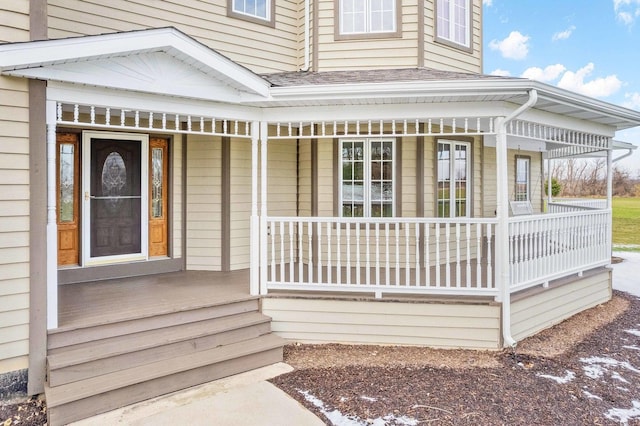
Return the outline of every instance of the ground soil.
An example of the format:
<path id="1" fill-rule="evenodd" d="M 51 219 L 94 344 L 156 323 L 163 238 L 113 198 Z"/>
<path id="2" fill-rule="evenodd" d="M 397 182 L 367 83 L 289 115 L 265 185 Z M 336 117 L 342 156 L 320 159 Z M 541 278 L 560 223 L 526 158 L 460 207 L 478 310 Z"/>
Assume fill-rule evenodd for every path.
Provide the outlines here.
<path id="1" fill-rule="evenodd" d="M 407 417 L 421 424 L 456 425 L 501 425 L 506 424 L 555 425 L 621 424 L 613 408 L 640 408 L 640 370 L 633 367 L 640 367 L 640 337 L 628 332 L 640 329 L 640 299 L 617 291 L 612 301 L 579 314 L 568 320 L 519 343 L 517 349 L 492 352 L 457 350 L 437 350 L 424 348 L 336 345 L 290 345 L 285 348 L 285 361 L 295 368 L 293 372 L 274 378 L 272 382 L 296 399 L 328 424 L 333 424 L 328 417 L 337 412 L 344 418 L 354 420 L 354 424 L 407 424 Z M 600 377 L 595 377 L 585 362 L 594 358 L 604 365 L 613 358 L 622 364 L 610 365 Z M 637 418 L 629 420 L 627 424 L 640 424 L 640 409 Z M 570 378 L 567 383 L 557 383 L 563 378 Z"/>
<path id="2" fill-rule="evenodd" d="M 640 366 L 640 339 L 627 331 L 640 328 L 640 299 L 617 291 L 610 302 L 581 313 L 566 321 L 519 343 L 516 350 L 493 351 L 443 350 L 414 347 L 291 344 L 285 347 L 285 361 L 295 368 L 293 372 L 274 378 L 272 382 L 310 409 L 328 424 L 332 424 L 317 406 L 305 398 L 304 391 L 325 403 L 324 412 L 335 410 L 364 424 L 386 416 L 385 424 L 402 424 L 403 415 L 415 419 L 421 424 L 464 425 L 490 425 L 513 424 L 548 425 L 619 424 L 605 415 L 613 407 L 633 407 L 633 401 L 640 401 L 640 372 L 622 371 L 627 376 L 614 380 L 594 380 L 579 373 L 574 380 L 562 385 L 540 375 L 563 377 L 569 372 L 580 373 L 584 368 L 581 358 L 605 356 L 629 362 L 633 366 Z M 46 405 L 42 399 L 22 397 L 12 401 L 0 401 L 0 426 L 46 424 Z M 628 379 L 636 382 L 624 383 Z"/>

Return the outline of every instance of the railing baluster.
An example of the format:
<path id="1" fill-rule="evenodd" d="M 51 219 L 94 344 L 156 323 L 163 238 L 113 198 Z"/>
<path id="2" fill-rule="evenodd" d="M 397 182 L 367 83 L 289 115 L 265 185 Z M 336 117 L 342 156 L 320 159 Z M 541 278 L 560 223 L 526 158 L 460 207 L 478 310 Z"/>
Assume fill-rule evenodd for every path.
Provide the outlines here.
<path id="1" fill-rule="evenodd" d="M 466 266 L 466 287 L 469 288 L 471 287 L 471 224 L 466 222 L 465 227 L 465 235 L 466 255 L 467 259 Z"/>
<path id="2" fill-rule="evenodd" d="M 276 222 L 268 222 L 267 228 L 271 230 L 271 255 L 270 268 L 271 282 L 276 282 L 276 258 L 275 254 L 276 250 L 275 234 L 276 234 L 274 227 Z"/>
<path id="3" fill-rule="evenodd" d="M 492 247 L 491 240 L 493 232 L 492 229 L 492 224 L 488 222 L 487 227 L 487 265 L 488 263 L 487 270 L 487 288 L 493 288 L 493 279 L 492 256 Z"/>
<path id="4" fill-rule="evenodd" d="M 430 254 L 430 226 L 427 222 L 424 225 L 424 253 L 425 275 L 425 286 L 430 288 L 431 284 L 431 277 Z"/>
<path id="5" fill-rule="evenodd" d="M 333 251 L 332 242 L 332 227 L 330 221 L 326 225 L 327 232 L 326 237 L 327 235 L 327 283 L 331 285 L 333 280 L 332 267 L 333 267 L 332 262 L 332 249 Z M 324 128 L 324 121 L 323 126 Z"/>
<path id="6" fill-rule="evenodd" d="M 406 223 L 405 226 L 405 281 L 404 285 L 408 287 L 411 283 L 410 276 L 411 271 L 410 270 L 410 238 L 409 223 Z"/>
<path id="7" fill-rule="evenodd" d="M 371 258 L 370 249 L 370 226 L 367 224 L 365 224 L 365 267 L 366 267 L 365 274 L 365 284 L 371 284 L 371 266 L 370 262 Z"/>
<path id="8" fill-rule="evenodd" d="M 351 223 L 345 223 L 346 227 L 345 231 L 346 245 L 346 284 L 351 284 L 351 258 L 350 237 L 350 233 Z"/>
<path id="9" fill-rule="evenodd" d="M 390 278 L 390 258 L 389 241 L 390 237 L 389 224 L 387 221 L 385 224 L 385 285 L 391 285 Z"/>
<path id="10" fill-rule="evenodd" d="M 285 225 L 284 221 L 280 221 L 279 225 L 280 245 L 280 282 L 285 282 L 285 275 L 286 271 L 285 264 Z M 275 234 L 275 230 L 273 228 L 271 233 Z"/>
<path id="11" fill-rule="evenodd" d="M 318 250 L 317 257 L 318 261 L 317 266 L 317 276 L 318 274 L 317 283 L 323 283 L 322 262 L 322 221 L 317 223 L 318 228 L 316 233 L 317 235 L 317 252 Z M 313 128 L 313 125 L 310 127 Z"/>
<path id="12" fill-rule="evenodd" d="M 399 242 L 400 238 L 399 223 L 395 222 L 395 243 L 396 241 L 395 248 L 395 285 L 398 286 L 400 285 L 400 249 Z M 406 119 L 405 124 L 406 126 Z"/>
<path id="13" fill-rule="evenodd" d="M 307 230 L 308 234 L 308 265 L 307 270 L 308 280 L 309 284 L 314 283 L 313 274 L 313 259 L 314 255 L 313 248 L 313 224 L 310 222 L 308 222 Z"/>
<path id="14" fill-rule="evenodd" d="M 441 273 L 440 268 L 441 270 L 440 263 L 440 224 L 436 223 L 434 228 L 435 242 L 435 283 L 436 287 L 441 287 Z"/>
<path id="15" fill-rule="evenodd" d="M 288 282 L 293 283 L 295 282 L 295 258 L 294 235 L 294 222 L 289 220 L 289 278 Z"/>
<path id="16" fill-rule="evenodd" d="M 377 287 L 381 284 L 380 281 L 380 228 L 379 223 L 376 222 L 374 230 L 375 234 L 375 248 L 376 252 L 375 267 L 375 283 Z"/>
<path id="17" fill-rule="evenodd" d="M 482 249 L 481 241 L 482 237 L 482 224 L 478 223 L 476 225 L 476 271 L 475 288 L 482 287 L 482 268 L 481 259 L 483 254 Z"/>
<path id="18" fill-rule="evenodd" d="M 456 222 L 455 226 L 456 248 L 456 286 L 458 289 L 461 285 L 461 260 L 460 237 L 461 239 L 460 230 L 460 224 Z"/>
<path id="19" fill-rule="evenodd" d="M 304 268 L 303 247 L 303 222 L 298 220 L 298 233 L 297 237 L 298 243 L 298 284 L 302 284 L 304 279 L 304 271 L 303 266 Z"/>
<path id="20" fill-rule="evenodd" d="M 341 254 L 342 250 L 341 233 L 342 224 L 338 221 L 336 228 L 336 249 L 337 247 L 336 256 L 336 284 L 342 284 L 342 275 Z"/>
<path id="21" fill-rule="evenodd" d="M 356 254 L 356 284 L 361 285 L 361 265 L 360 250 L 361 252 L 360 245 L 360 223 L 356 223 L 355 232 Z"/>
<path id="22" fill-rule="evenodd" d="M 419 222 L 414 224 L 415 230 L 415 263 L 414 261 L 415 269 L 415 285 L 420 288 L 421 284 L 421 270 L 420 247 L 420 226 Z"/>
<path id="23" fill-rule="evenodd" d="M 450 224 L 448 221 L 445 225 L 445 263 L 446 267 L 445 272 L 445 285 L 447 288 L 451 286 L 451 269 L 450 258 L 451 254 L 450 249 Z"/>

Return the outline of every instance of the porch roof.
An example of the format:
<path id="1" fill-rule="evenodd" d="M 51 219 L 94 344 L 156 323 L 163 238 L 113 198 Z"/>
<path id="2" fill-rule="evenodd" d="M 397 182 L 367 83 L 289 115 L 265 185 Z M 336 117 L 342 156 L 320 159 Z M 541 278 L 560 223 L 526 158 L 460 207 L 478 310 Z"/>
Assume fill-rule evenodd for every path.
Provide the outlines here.
<path id="1" fill-rule="evenodd" d="M 538 100 L 534 109 L 606 125 L 621 130 L 640 125 L 640 112 L 529 79 L 437 70 L 426 68 L 396 69 L 279 73 L 262 75 L 272 84 L 270 99 L 256 104 L 268 106 L 316 106 L 330 104 L 349 105 L 407 103 L 500 102 L 522 105 L 529 99 L 529 92 L 535 89 L 538 93 Z"/>

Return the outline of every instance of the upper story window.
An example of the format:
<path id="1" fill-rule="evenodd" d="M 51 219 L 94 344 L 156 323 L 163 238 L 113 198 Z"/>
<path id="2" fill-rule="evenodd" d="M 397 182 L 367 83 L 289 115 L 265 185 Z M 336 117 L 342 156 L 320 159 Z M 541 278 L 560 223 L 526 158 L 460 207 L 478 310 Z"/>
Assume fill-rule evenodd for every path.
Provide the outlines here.
<path id="1" fill-rule="evenodd" d="M 437 155 L 437 217 L 466 217 L 470 216 L 470 191 L 469 178 L 471 169 L 470 154 L 470 144 L 467 142 L 438 140 Z"/>
<path id="2" fill-rule="evenodd" d="M 351 139 L 340 141 L 340 204 L 342 217 L 393 217 L 395 200 L 394 171 L 395 144 L 393 139 Z"/>
<path id="3" fill-rule="evenodd" d="M 275 0 L 228 0 L 228 15 L 234 17 L 272 26 L 275 26 L 274 15 L 274 7 Z"/>
<path id="4" fill-rule="evenodd" d="M 471 49 L 471 11 L 470 0 L 437 0 L 436 9 L 436 40 L 458 47 Z"/>
<path id="5" fill-rule="evenodd" d="M 337 35 L 348 36 L 352 35 L 361 36 L 373 35 L 378 36 L 388 34 L 396 34 L 398 30 L 397 15 L 397 0 L 338 0 L 339 8 L 338 14 L 339 24 L 339 30 Z"/>

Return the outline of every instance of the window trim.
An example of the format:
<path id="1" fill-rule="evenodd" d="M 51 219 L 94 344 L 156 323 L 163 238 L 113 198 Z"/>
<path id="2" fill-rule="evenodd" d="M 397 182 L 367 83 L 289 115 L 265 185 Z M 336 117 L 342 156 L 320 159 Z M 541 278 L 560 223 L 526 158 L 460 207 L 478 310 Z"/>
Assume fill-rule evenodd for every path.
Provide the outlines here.
<path id="1" fill-rule="evenodd" d="M 395 31 L 373 32 L 349 33 L 341 33 L 342 23 L 341 4 L 343 0 L 334 0 L 334 40 L 338 41 L 345 40 L 377 39 L 394 38 L 402 38 L 402 14 L 400 13 L 401 9 L 401 0 L 394 0 L 395 4 Z"/>
<path id="2" fill-rule="evenodd" d="M 401 197 L 399 190 L 402 184 L 399 174 L 401 167 L 401 161 L 398 159 L 401 154 L 400 139 L 393 137 L 386 137 L 358 138 L 348 137 L 336 139 L 336 178 L 336 208 L 334 212 L 336 216 L 343 218 L 343 185 L 342 187 L 343 179 L 342 145 L 345 142 L 364 142 L 367 147 L 365 150 L 365 157 L 363 161 L 365 165 L 363 172 L 365 185 L 363 202 L 364 210 L 363 219 L 372 218 L 371 213 L 371 208 L 372 202 L 370 198 L 370 189 L 371 179 L 369 171 L 371 166 L 370 147 L 371 142 L 392 142 L 392 184 L 393 196 L 391 201 L 392 215 L 387 217 L 400 217 L 400 209 Z M 380 216 L 383 218 L 388 216 Z M 355 216 L 350 217 L 360 218 Z"/>
<path id="3" fill-rule="evenodd" d="M 523 155 L 515 155 L 514 182 L 514 188 L 513 197 L 514 201 L 527 201 L 531 202 L 531 157 Z M 526 195 L 526 199 L 522 200 L 518 200 L 518 168 L 519 160 L 526 160 L 527 168 Z"/>
<path id="4" fill-rule="evenodd" d="M 276 0 L 265 0 L 268 7 L 267 14 L 269 19 L 265 19 L 255 15 L 248 14 L 234 10 L 233 4 L 234 0 L 227 0 L 227 16 L 229 17 L 238 19 L 262 25 L 270 27 L 275 28 L 275 14 Z"/>
<path id="5" fill-rule="evenodd" d="M 436 139 L 434 156 L 434 160 L 435 164 L 434 168 L 435 172 L 434 178 L 435 182 L 434 187 L 434 212 L 433 217 L 446 219 L 449 218 L 453 219 L 461 217 L 471 218 L 473 215 L 473 139 L 458 138 L 456 139 Z M 456 210 L 450 209 L 450 213 L 449 216 L 439 216 L 438 201 L 439 203 L 438 192 L 438 174 L 439 170 L 438 159 L 438 149 L 440 143 L 446 143 L 454 146 L 458 144 L 466 145 L 468 154 L 466 171 L 467 175 L 466 180 L 467 184 L 466 205 L 466 216 L 452 216 L 451 212 Z M 449 203 L 453 200 L 449 196 Z"/>
<path id="6" fill-rule="evenodd" d="M 467 26 L 468 46 L 463 44 L 458 43 L 452 40 L 441 37 L 438 34 L 439 1 L 436 0 L 434 6 L 434 41 L 440 44 L 450 47 L 468 52 L 473 54 L 473 2 L 470 0 L 464 0 L 467 2 L 468 16 Z"/>

